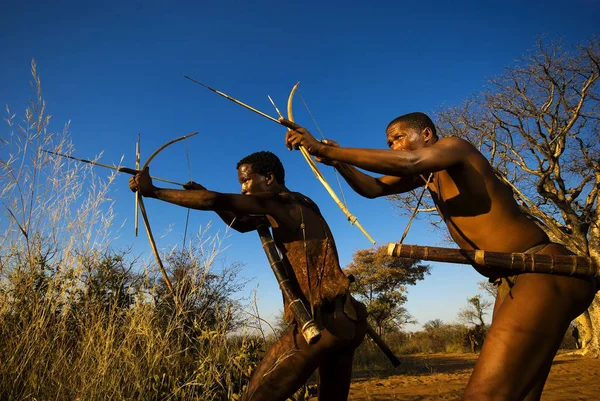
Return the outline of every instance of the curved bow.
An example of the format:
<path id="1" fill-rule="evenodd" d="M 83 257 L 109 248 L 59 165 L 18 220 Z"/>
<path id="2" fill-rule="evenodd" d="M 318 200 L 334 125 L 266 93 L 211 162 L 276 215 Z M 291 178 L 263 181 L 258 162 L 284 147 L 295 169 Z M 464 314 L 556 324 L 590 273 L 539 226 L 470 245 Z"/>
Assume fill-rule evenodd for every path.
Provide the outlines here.
<path id="1" fill-rule="evenodd" d="M 326 189 L 352 224 L 357 226 L 374 245 L 376 243 L 372 238 L 364 229 L 357 220 L 357 218 L 351 214 L 343 203 L 339 199 L 324 177 L 321 173 L 310 155 L 302 145 L 300 149 L 307 162 L 316 176 Z M 274 122 L 287 127 L 288 128 L 299 128 L 294 122 L 293 127 L 285 124 L 281 121 L 224 93 L 209 86 L 186 75 L 184 77 L 197 84 L 217 94 Z M 298 82 L 292 90 L 288 99 L 288 120 L 293 123 L 292 104 L 292 100 L 299 84 Z"/>
<path id="2" fill-rule="evenodd" d="M 338 206 L 346 216 L 348 220 L 352 225 L 356 225 L 367 238 L 375 245 L 375 242 L 358 221 L 356 216 L 352 215 L 344 203 L 340 200 L 318 168 L 308 151 L 301 145 L 299 149 L 315 175 L 333 199 Z M 293 98 L 300 83 L 298 82 L 292 89 L 288 99 L 287 108 L 288 120 L 291 122 L 295 122 L 293 116 Z"/>
<path id="3" fill-rule="evenodd" d="M 183 308 L 176 294 L 159 255 L 157 247 L 151 230 L 144 203 L 142 198 L 140 195 L 138 202 L 150 244 L 159 268 L 167 286 L 172 294 L 176 307 L 181 314 L 183 314 Z M 198 131 L 172 140 L 161 146 L 147 159 L 142 168 L 143 171 L 149 164 L 162 150 L 175 143 L 198 134 Z"/>

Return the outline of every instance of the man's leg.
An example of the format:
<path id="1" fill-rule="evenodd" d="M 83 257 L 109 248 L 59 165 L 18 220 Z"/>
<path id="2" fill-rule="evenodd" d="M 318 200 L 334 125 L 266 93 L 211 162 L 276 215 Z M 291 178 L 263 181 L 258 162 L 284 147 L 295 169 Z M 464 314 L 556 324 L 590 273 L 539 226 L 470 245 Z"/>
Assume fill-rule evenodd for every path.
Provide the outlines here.
<path id="1" fill-rule="evenodd" d="M 346 339 L 346 345 L 329 352 L 319 367 L 318 374 L 318 401 L 346 401 L 348 396 L 352 375 L 352 364 L 355 350 L 362 342 L 366 334 L 367 327 L 366 314 L 366 310 L 362 304 L 355 304 L 359 320 L 355 321 L 347 317 L 343 310 L 343 306 L 336 309 L 335 313 L 329 314 L 323 316 L 323 322 L 325 327 L 329 329 L 331 333 L 337 336 Z"/>
<path id="2" fill-rule="evenodd" d="M 352 364 L 355 348 L 353 347 L 345 347 L 328 355 L 320 366 L 318 372 L 318 401 L 346 401 L 348 397 L 352 375 Z"/>
<path id="3" fill-rule="evenodd" d="M 287 399 L 305 383 L 320 364 L 324 358 L 323 348 L 319 346 L 323 338 L 316 344 L 309 346 L 299 332 L 296 325 L 292 325 L 278 341 L 270 348 L 252 376 L 242 399 L 246 401 L 283 401 Z"/>
<path id="4" fill-rule="evenodd" d="M 590 282 L 574 278 L 540 274 L 524 274 L 519 276 L 509 295 L 497 306 L 491 328 L 486 338 L 477 364 L 465 391 L 464 400 L 521 400 L 531 392 L 527 399 L 532 400 L 538 399 L 551 366 L 552 360 L 571 321 L 588 307 L 593 295 L 593 287 Z"/>
<path id="5" fill-rule="evenodd" d="M 336 355 L 337 350 L 347 349 L 350 356 L 350 363 L 346 366 L 347 358 L 343 357 L 336 361 L 334 357 L 324 365 L 332 364 L 331 368 L 324 369 L 333 374 L 339 373 L 328 370 L 339 365 L 341 375 L 350 377 L 350 372 L 345 373 L 344 369 L 351 369 L 353 351 L 360 343 L 364 337 L 365 329 L 342 314 L 338 313 L 335 318 L 324 313 L 325 327 L 321 332 L 321 337 L 317 343 L 308 345 L 295 325 L 291 326 L 286 332 L 269 350 L 252 376 L 242 399 L 246 401 L 259 401 L 266 400 L 271 401 L 286 400 L 306 382 L 317 368 L 321 366 L 320 372 L 324 372 L 323 365 L 327 357 Z M 346 380 L 329 382 L 329 375 L 327 381 L 321 383 L 328 394 L 337 394 L 335 385 L 344 384 Z M 320 399 L 327 400 L 346 400 L 336 395 L 337 398 L 329 397 Z"/>

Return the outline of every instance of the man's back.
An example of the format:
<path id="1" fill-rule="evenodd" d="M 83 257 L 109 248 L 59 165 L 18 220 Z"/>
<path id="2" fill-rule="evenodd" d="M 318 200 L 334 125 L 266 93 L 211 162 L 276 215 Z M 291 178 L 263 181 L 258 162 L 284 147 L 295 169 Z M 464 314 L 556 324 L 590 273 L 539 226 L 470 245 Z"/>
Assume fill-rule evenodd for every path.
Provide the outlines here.
<path id="1" fill-rule="evenodd" d="M 333 237 L 327 224 L 315 203 L 303 194 L 292 192 L 286 192 L 279 194 L 282 203 L 281 208 L 278 212 L 279 220 L 272 215 L 268 217 L 273 228 L 273 237 L 282 255 L 282 260 L 293 269 L 296 279 L 307 300 L 316 307 L 326 301 L 331 301 L 337 296 L 345 294 L 349 286 L 349 281 L 339 266 L 338 255 Z"/>

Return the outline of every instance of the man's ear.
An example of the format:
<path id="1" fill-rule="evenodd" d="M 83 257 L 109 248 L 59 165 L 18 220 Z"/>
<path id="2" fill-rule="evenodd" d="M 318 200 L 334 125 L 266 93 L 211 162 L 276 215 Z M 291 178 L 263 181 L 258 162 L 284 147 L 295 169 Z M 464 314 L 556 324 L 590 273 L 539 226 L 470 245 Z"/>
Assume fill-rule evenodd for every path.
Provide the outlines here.
<path id="1" fill-rule="evenodd" d="M 433 132 L 430 127 L 425 127 L 422 132 L 423 138 L 425 143 L 427 143 L 434 137 Z"/>
<path id="2" fill-rule="evenodd" d="M 268 172 L 265 177 L 265 181 L 267 185 L 270 185 L 275 182 L 275 177 L 273 173 L 272 172 Z"/>

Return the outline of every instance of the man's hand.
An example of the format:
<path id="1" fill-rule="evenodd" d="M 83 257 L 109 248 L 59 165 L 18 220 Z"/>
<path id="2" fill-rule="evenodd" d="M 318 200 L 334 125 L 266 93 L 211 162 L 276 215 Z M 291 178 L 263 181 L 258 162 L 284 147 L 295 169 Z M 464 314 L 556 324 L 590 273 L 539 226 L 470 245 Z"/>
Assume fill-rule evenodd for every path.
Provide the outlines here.
<path id="1" fill-rule="evenodd" d="M 189 181 L 183 185 L 183 188 L 187 190 L 206 190 L 206 188 L 200 184 L 196 183 L 193 181 Z"/>
<path id="2" fill-rule="evenodd" d="M 134 192 L 139 192 L 142 196 L 147 197 L 156 197 L 155 192 L 157 188 L 153 185 L 152 180 L 149 173 L 149 168 L 147 167 L 141 171 L 129 180 L 129 188 Z"/>
<path id="3" fill-rule="evenodd" d="M 323 157 L 315 157 L 315 161 L 328 165 L 336 167 L 339 163 L 338 161 L 330 159 Z M 335 141 L 327 139 L 324 139 L 319 142 L 324 145 L 334 147 L 339 147 L 339 144 Z"/>
<path id="4" fill-rule="evenodd" d="M 318 156 L 319 152 L 323 145 L 313 137 L 313 136 L 308 130 L 297 125 L 283 118 L 278 119 L 282 124 L 291 129 L 286 134 L 286 145 L 289 150 L 298 149 L 302 146 L 312 155 Z"/>

